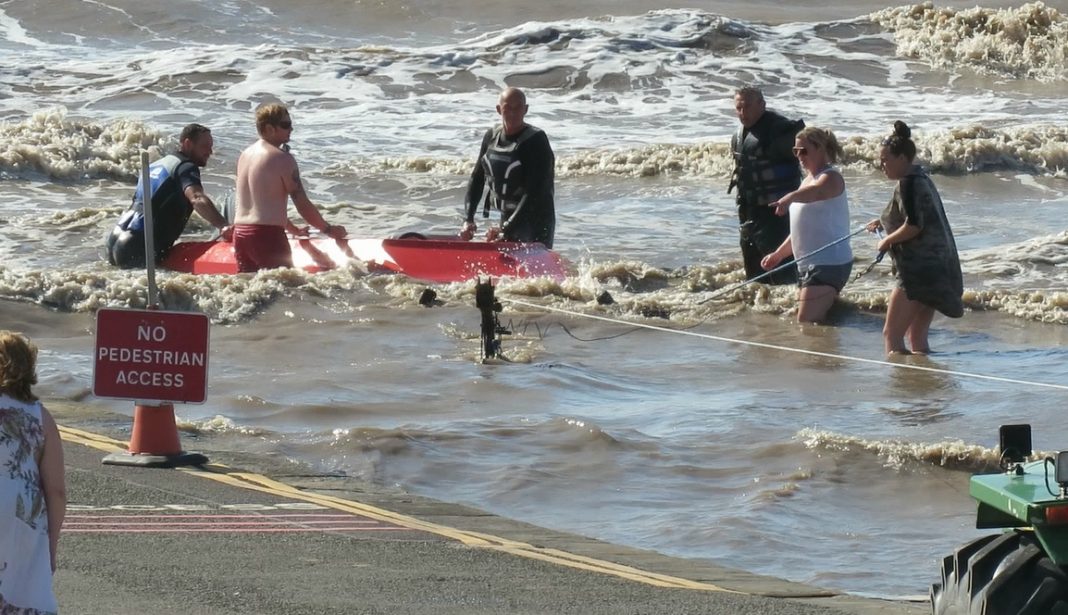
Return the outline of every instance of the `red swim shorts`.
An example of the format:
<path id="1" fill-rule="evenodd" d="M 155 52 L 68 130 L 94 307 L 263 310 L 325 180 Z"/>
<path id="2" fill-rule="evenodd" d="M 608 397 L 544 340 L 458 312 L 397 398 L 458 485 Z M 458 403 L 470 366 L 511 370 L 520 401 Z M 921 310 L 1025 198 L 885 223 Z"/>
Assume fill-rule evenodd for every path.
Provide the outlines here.
<path id="1" fill-rule="evenodd" d="M 293 267 L 291 248 L 283 227 L 271 225 L 245 224 L 236 224 L 234 228 L 232 237 L 239 272 L 254 272 L 259 270 L 283 267 Z"/>

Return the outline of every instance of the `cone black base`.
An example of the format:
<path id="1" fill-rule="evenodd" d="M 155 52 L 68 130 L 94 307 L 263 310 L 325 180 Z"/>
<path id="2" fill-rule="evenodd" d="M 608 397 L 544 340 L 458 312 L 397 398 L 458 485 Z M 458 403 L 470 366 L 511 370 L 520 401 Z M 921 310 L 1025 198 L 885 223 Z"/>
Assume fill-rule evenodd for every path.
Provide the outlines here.
<path id="1" fill-rule="evenodd" d="M 172 468 L 186 466 L 197 466 L 209 463 L 208 457 L 202 454 L 183 451 L 177 454 L 172 455 L 132 454 L 128 452 L 109 454 L 103 458 L 102 463 L 108 465 L 119 465 L 157 468 Z"/>

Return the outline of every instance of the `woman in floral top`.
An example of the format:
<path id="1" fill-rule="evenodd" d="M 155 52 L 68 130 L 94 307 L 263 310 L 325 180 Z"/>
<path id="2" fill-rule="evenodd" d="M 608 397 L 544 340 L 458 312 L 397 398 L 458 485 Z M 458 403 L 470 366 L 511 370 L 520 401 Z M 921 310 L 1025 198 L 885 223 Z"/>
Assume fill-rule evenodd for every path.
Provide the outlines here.
<path id="1" fill-rule="evenodd" d="M 63 453 L 56 423 L 30 389 L 37 381 L 35 372 L 37 348 L 24 337 L 10 331 L 0 330 L 0 615 L 36 615 L 55 614 L 58 609 L 52 586 L 52 576 L 56 567 L 56 547 L 66 508 Z"/>

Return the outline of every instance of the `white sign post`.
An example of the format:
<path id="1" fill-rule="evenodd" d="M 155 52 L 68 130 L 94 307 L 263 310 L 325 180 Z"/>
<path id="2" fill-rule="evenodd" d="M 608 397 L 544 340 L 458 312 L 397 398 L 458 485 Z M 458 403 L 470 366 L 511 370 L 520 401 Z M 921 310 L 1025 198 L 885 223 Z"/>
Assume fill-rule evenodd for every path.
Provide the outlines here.
<path id="1" fill-rule="evenodd" d="M 141 152 L 141 175 L 144 222 L 144 236 L 148 285 L 147 308 L 156 310 L 158 293 L 155 277 L 154 224 L 152 202 L 152 187 L 149 166 L 149 155 L 147 150 Z"/>
<path id="2" fill-rule="evenodd" d="M 94 395 L 135 400 L 134 419 L 128 452 L 108 455 L 103 459 L 104 464 L 152 467 L 170 467 L 207 464 L 208 458 L 201 454 L 181 450 L 172 402 L 201 403 L 206 400 L 208 341 L 208 318 L 202 314 L 158 311 L 158 293 L 155 277 L 155 257 L 152 189 L 148 152 L 141 154 L 141 179 L 147 282 L 147 310 L 100 309 L 97 313 L 97 336 L 94 357 Z"/>

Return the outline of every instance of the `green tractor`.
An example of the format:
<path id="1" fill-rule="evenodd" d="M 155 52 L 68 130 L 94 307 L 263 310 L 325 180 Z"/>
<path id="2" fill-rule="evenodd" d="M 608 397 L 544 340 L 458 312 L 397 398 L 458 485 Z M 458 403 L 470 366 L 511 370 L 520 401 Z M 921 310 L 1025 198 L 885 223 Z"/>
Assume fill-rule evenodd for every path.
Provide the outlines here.
<path id="1" fill-rule="evenodd" d="M 972 476 L 969 494 L 978 501 L 977 528 L 1008 528 L 1004 532 L 981 537 L 962 546 L 943 559 L 941 582 L 932 585 L 930 595 L 934 615 L 1068 615 L 1068 450 L 1038 461 L 1025 462 L 1032 455 L 1030 425 L 1005 425 L 1000 428 L 1001 473 Z"/>

